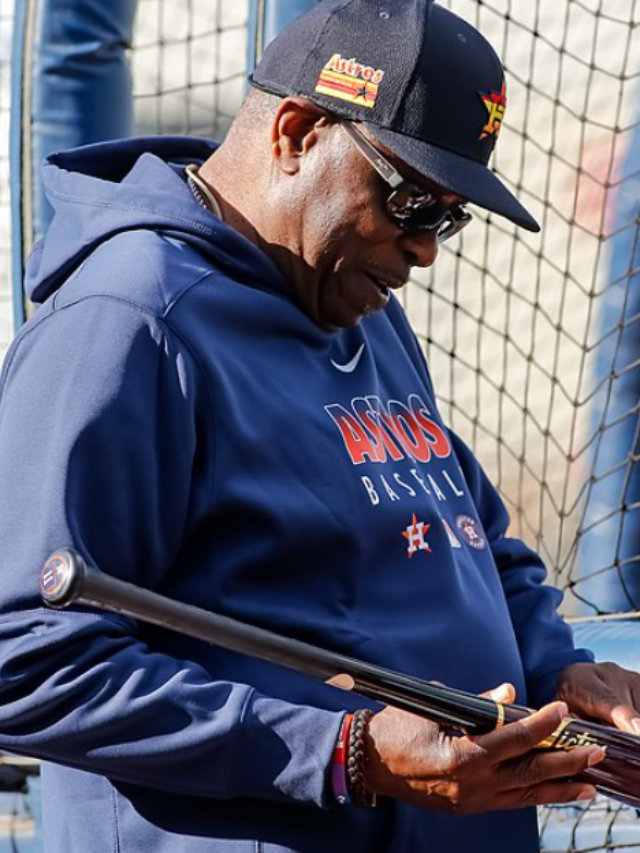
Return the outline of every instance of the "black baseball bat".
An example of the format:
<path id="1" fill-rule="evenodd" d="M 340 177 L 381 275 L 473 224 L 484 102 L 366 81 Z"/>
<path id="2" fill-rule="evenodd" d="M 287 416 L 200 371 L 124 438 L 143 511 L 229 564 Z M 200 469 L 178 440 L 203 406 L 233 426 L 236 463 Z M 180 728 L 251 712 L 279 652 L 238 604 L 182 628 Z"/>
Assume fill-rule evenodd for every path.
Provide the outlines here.
<path id="1" fill-rule="evenodd" d="M 41 595 L 45 603 L 54 608 L 62 608 L 74 604 L 112 611 L 243 654 L 270 662 L 322 680 L 332 685 L 421 716 L 450 729 L 463 731 L 470 735 L 483 734 L 532 714 L 534 710 L 518 705 L 507 705 L 460 690 L 407 675 L 271 632 L 195 606 L 182 603 L 108 575 L 87 564 L 76 551 L 64 548 L 52 553 L 41 572 Z M 640 809 L 640 738 L 604 725 L 567 717 L 553 734 L 539 745 L 540 749 L 569 749 L 591 744 L 603 746 L 607 754 L 601 763 L 581 775 L 606 795 Z"/>

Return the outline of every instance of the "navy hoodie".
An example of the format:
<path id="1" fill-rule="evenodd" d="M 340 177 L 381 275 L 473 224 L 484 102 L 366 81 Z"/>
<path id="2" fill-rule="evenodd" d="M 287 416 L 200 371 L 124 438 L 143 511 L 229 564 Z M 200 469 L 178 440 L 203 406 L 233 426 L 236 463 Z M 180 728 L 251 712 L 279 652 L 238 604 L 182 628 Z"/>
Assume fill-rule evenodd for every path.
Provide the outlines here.
<path id="1" fill-rule="evenodd" d="M 536 812 L 524 810 L 461 818 L 390 802 L 373 811 L 335 804 L 327 781 L 332 751 L 344 712 L 369 703 L 299 675 L 113 615 L 84 609 L 56 612 L 41 606 L 38 594 L 39 571 L 49 551 L 71 545 L 103 570 L 169 596 L 381 665 L 472 691 L 483 691 L 508 679 L 517 686 L 519 701 L 537 705 L 553 698 L 558 671 L 590 654 L 574 650 L 569 630 L 557 617 L 558 592 L 542 584 L 546 572 L 538 558 L 519 541 L 507 538 L 508 514 L 471 453 L 441 422 L 422 353 L 396 300 L 355 328 L 331 333 L 318 328 L 292 301 L 289 285 L 267 256 L 196 203 L 185 182 L 184 165 L 204 160 L 214 148 L 205 140 L 166 138 L 99 145 L 55 155 L 44 169 L 47 191 L 56 213 L 47 237 L 30 258 L 27 285 L 39 308 L 19 333 L 5 360 L 0 396 L 0 745 L 42 758 L 47 853 L 256 851 L 432 853 L 528 853 L 537 849 Z"/>

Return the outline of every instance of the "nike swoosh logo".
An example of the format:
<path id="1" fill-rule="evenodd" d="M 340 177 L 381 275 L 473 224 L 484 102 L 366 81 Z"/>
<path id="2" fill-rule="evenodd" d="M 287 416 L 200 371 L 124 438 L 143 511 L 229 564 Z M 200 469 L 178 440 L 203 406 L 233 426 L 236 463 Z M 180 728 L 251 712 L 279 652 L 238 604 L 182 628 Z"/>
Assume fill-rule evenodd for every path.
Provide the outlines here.
<path id="1" fill-rule="evenodd" d="M 358 350 L 352 359 L 345 364 L 339 364 L 332 359 L 331 363 L 338 371 L 345 373 L 352 373 L 356 368 L 359 362 L 365 347 L 364 342 Z"/>

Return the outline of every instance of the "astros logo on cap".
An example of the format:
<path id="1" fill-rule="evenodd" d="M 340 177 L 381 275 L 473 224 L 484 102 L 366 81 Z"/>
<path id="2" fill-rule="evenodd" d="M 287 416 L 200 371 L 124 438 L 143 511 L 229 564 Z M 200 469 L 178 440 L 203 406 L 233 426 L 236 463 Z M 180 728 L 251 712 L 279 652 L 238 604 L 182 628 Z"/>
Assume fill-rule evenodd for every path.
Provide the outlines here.
<path id="1" fill-rule="evenodd" d="M 316 93 L 343 100 L 355 105 L 373 108 L 377 99 L 379 85 L 384 76 L 384 71 L 359 62 L 355 58 L 343 59 L 340 53 L 335 53 L 322 70 L 315 89 Z"/>
<path id="2" fill-rule="evenodd" d="M 507 101 L 506 96 L 506 86 L 503 81 L 501 93 L 493 92 L 487 95 L 480 92 L 480 96 L 488 112 L 489 116 L 488 120 L 482 131 L 479 139 L 483 140 L 492 135 L 497 139 L 501 128 L 506 108 Z"/>

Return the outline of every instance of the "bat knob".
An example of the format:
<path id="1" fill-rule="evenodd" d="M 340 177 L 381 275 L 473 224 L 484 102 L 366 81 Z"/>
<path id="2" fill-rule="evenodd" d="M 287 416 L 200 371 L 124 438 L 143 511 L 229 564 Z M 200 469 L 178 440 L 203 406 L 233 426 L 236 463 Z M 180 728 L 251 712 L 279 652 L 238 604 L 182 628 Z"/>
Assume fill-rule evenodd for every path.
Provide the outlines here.
<path id="1" fill-rule="evenodd" d="M 40 590 L 43 601 L 50 606 L 61 608 L 66 606 L 73 601 L 78 588 L 81 584 L 85 569 L 85 565 L 81 556 L 75 550 L 63 548 L 52 553 L 48 558 L 41 571 Z"/>

